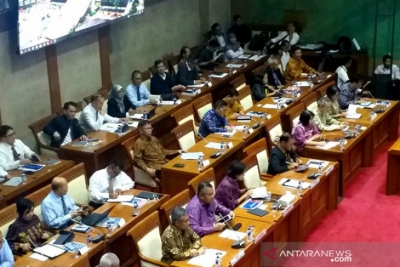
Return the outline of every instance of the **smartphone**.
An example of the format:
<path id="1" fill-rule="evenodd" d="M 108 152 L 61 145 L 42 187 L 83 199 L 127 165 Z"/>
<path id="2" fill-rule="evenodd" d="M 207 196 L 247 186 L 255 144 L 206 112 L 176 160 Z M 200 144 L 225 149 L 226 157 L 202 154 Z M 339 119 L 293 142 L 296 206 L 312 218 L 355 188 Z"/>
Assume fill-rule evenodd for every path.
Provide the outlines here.
<path id="1" fill-rule="evenodd" d="M 227 215 L 224 217 L 215 222 L 214 225 L 218 223 L 225 223 L 231 221 L 232 219 L 231 215 L 227 214 L 229 215 Z"/>

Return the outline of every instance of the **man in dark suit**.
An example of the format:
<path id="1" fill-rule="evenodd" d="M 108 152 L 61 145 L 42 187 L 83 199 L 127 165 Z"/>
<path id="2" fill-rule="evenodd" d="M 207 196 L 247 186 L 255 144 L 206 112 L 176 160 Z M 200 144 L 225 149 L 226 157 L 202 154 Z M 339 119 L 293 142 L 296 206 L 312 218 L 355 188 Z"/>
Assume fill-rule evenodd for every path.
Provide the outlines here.
<path id="1" fill-rule="evenodd" d="M 234 25 L 228 30 L 228 34 L 230 33 L 234 33 L 236 37 L 238 42 L 240 42 L 240 46 L 243 48 L 246 43 L 250 42 L 250 41 L 252 37 L 252 32 L 244 23 L 243 25 L 242 19 L 240 15 L 236 15 L 233 17 Z"/>
<path id="2" fill-rule="evenodd" d="M 77 108 L 77 104 L 73 102 L 65 102 L 63 109 L 64 114 L 61 116 L 55 118 L 47 125 L 43 128 L 43 132 L 51 137 L 51 147 L 58 147 L 69 143 L 78 137 L 81 141 L 85 141 L 87 139 L 85 131 L 81 127 L 75 117 L 76 112 Z"/>
<path id="3" fill-rule="evenodd" d="M 278 64 L 279 63 L 277 59 L 275 58 L 270 57 L 268 60 L 268 65 L 269 65 L 267 70 L 268 76 L 268 83 L 276 89 L 281 89 L 283 88 L 285 84 L 285 80 L 282 74 Z"/>
<path id="4" fill-rule="evenodd" d="M 171 74 L 165 71 L 166 70 L 164 62 L 161 60 L 156 60 L 154 64 L 155 69 L 156 67 L 157 73 L 152 76 L 151 80 L 150 89 L 150 93 L 153 95 L 161 95 L 162 99 L 167 99 L 166 95 L 169 95 L 179 91 L 183 91 L 187 88 L 186 87 L 182 85 L 177 85 L 174 79 Z"/>

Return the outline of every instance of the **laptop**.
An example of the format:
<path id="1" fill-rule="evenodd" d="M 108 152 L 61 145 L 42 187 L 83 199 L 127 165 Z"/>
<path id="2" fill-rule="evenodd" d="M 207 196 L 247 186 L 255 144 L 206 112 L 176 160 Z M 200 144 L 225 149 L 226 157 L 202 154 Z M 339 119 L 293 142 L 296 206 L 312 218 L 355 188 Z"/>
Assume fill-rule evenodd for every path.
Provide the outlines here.
<path id="1" fill-rule="evenodd" d="M 99 222 L 105 218 L 109 215 L 111 211 L 114 207 L 112 207 L 102 213 L 93 213 L 83 218 L 81 218 L 83 219 L 79 222 L 85 225 L 92 226 L 94 226 Z"/>
<path id="2" fill-rule="evenodd" d="M 156 112 L 155 112 L 157 107 L 153 108 L 152 111 L 151 109 L 147 115 L 148 120 L 149 120 L 154 117 L 156 116 Z"/>

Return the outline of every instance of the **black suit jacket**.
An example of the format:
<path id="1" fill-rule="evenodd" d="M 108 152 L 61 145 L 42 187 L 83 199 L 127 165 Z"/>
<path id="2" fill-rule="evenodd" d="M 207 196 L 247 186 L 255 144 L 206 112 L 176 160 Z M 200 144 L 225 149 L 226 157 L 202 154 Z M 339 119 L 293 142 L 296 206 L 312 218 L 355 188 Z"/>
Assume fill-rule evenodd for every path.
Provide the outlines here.
<path id="1" fill-rule="evenodd" d="M 178 68 L 177 79 L 178 83 L 185 86 L 192 85 L 194 85 L 194 81 L 198 79 L 199 79 L 198 71 L 197 70 L 196 66 L 194 66 L 192 67 L 194 68 L 189 71 L 187 66 L 186 63 L 181 62 L 178 64 Z"/>
<path id="2" fill-rule="evenodd" d="M 43 132 L 51 137 L 51 144 L 49 144 L 53 147 L 60 147 L 60 146 L 63 142 L 67 134 L 69 129 L 72 124 L 72 131 L 73 137 L 74 139 L 78 138 L 83 135 L 86 135 L 85 131 L 83 130 L 79 124 L 77 119 L 72 119 L 72 120 L 68 118 L 64 115 L 63 115 L 53 119 L 50 123 L 43 128 Z M 60 140 L 56 141 L 53 136 L 54 132 L 58 132 L 60 136 Z"/>
<path id="3" fill-rule="evenodd" d="M 277 84 L 274 78 L 273 73 L 277 73 L 276 74 L 281 83 L 281 85 L 285 85 L 285 80 L 280 70 L 279 69 L 275 70 L 268 68 L 267 72 L 268 74 L 268 83 L 272 86 L 276 88 L 277 88 Z"/>
<path id="4" fill-rule="evenodd" d="M 117 101 L 113 98 L 109 98 L 107 104 L 107 114 L 113 117 L 120 118 L 125 118 L 126 116 L 126 112 L 128 112 L 131 107 L 134 110 L 136 110 L 136 106 L 134 106 L 126 95 L 124 95 L 123 103 L 124 103 L 125 108 L 125 112 L 122 113 L 119 108 L 118 105 Z"/>
<path id="5" fill-rule="evenodd" d="M 169 94 L 173 93 L 172 89 L 176 84 L 171 74 L 167 73 L 166 72 L 166 76 L 165 80 L 157 73 L 152 76 L 150 86 L 150 91 L 152 95 L 158 95 Z"/>
<path id="6" fill-rule="evenodd" d="M 270 155 L 269 164 L 267 173 L 273 175 L 274 175 L 288 171 L 289 171 L 289 169 L 286 163 L 288 161 L 287 158 L 288 157 L 294 161 L 298 158 L 298 155 L 293 151 L 288 151 L 286 156 L 277 145 L 271 150 Z"/>

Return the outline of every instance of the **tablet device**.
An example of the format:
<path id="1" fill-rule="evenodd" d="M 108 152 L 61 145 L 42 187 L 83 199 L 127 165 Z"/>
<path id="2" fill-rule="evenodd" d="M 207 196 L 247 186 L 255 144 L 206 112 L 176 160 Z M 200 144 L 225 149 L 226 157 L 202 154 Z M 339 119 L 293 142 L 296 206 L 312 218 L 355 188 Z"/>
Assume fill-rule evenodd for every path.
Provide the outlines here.
<path id="1" fill-rule="evenodd" d="M 247 212 L 257 216 L 262 217 L 268 214 L 269 213 L 268 211 L 257 208 L 249 210 Z"/>

